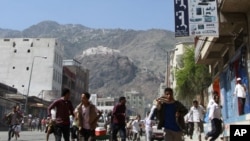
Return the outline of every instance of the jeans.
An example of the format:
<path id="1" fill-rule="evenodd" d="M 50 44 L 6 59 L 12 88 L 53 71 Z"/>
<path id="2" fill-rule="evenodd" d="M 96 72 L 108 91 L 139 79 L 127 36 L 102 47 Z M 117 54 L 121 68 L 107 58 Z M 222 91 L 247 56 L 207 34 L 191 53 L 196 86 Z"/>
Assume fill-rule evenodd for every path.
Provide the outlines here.
<path id="1" fill-rule="evenodd" d="M 64 141 L 70 141 L 69 137 L 70 139 L 70 129 L 69 125 L 55 125 L 54 130 L 55 140 L 57 141 L 61 141 L 61 140 L 63 134 Z"/>
<path id="2" fill-rule="evenodd" d="M 215 118 L 211 120 L 212 131 L 211 129 L 210 133 L 209 131 L 206 136 L 209 137 L 213 137 L 209 140 L 211 141 L 215 141 L 219 136 L 222 130 L 222 121 L 219 119 Z"/>
<path id="3" fill-rule="evenodd" d="M 14 125 L 9 125 L 8 134 L 8 141 L 10 141 L 13 134 L 14 134 L 14 130 L 13 126 L 16 126 Z"/>
<path id="4" fill-rule="evenodd" d="M 120 131 L 121 141 L 126 141 L 126 134 L 125 123 L 124 125 L 122 124 L 113 124 L 112 131 L 112 137 L 113 141 L 117 141 L 117 135 L 118 131 Z"/>
<path id="5" fill-rule="evenodd" d="M 80 140 L 83 141 L 95 141 L 95 130 L 86 129 L 82 128 L 80 131 L 80 135 L 82 139 Z"/>

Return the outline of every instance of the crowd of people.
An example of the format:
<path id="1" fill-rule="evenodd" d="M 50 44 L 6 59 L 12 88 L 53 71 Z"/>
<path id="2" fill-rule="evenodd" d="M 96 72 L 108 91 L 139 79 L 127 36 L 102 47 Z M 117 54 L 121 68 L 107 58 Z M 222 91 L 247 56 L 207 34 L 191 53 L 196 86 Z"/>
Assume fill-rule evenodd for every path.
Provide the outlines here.
<path id="1" fill-rule="evenodd" d="M 135 141 L 140 141 L 144 131 L 146 141 L 152 141 L 153 126 L 157 126 L 157 129 L 161 129 L 164 133 L 164 141 L 183 141 L 183 135 L 186 135 L 195 140 L 201 140 L 201 133 L 204 132 L 203 126 L 204 120 L 204 114 L 209 110 L 209 120 L 211 120 L 212 130 L 205 135 L 205 139 L 210 138 L 211 141 L 215 140 L 221 132 L 222 123 L 221 116 L 221 106 L 219 102 L 219 95 L 215 91 L 212 102 L 211 100 L 206 110 L 197 100 L 193 100 L 193 104 L 189 110 L 179 101 L 174 99 L 172 88 L 166 88 L 163 95 L 161 97 L 154 100 L 154 105 L 150 111 L 148 111 L 146 117 L 142 119 L 140 114 L 133 118 L 128 118 L 126 114 L 126 98 L 122 96 L 119 98 L 119 102 L 114 106 L 113 110 L 106 115 L 105 119 L 107 119 L 105 127 L 109 127 L 110 140 L 115 141 L 121 140 L 122 141 L 130 140 Z M 48 141 L 50 134 L 54 134 L 56 141 L 61 141 L 62 137 L 66 141 L 95 141 L 96 139 L 95 130 L 98 125 L 98 120 L 104 114 L 89 100 L 91 95 L 87 92 L 83 92 L 81 96 L 81 102 L 74 108 L 70 100 L 70 96 L 71 94 L 69 89 L 63 89 L 61 97 L 49 105 L 48 110 L 48 117 L 43 119 L 35 118 L 30 118 L 29 123 L 31 131 L 37 129 L 38 131 L 42 131 L 46 133 L 46 140 Z M 12 136 L 18 138 L 23 118 L 23 114 L 20 110 L 20 106 L 14 106 L 13 111 L 6 115 L 5 118 L 9 125 L 9 136 L 8 140 L 10 141 Z"/>

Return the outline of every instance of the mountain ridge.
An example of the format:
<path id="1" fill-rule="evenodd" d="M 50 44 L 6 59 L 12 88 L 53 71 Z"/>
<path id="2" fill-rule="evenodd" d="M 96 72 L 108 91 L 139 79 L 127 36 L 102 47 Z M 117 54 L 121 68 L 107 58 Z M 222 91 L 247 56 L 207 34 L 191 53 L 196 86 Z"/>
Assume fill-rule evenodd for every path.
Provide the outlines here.
<path id="1" fill-rule="evenodd" d="M 122 29 L 104 29 L 100 28 L 96 29 L 91 28 L 78 24 L 65 24 L 63 25 L 53 21 L 43 21 L 21 31 L 8 29 L 0 29 L 0 37 L 5 38 L 56 38 L 65 46 L 65 59 L 70 59 L 74 58 L 80 61 L 84 67 L 90 69 L 90 93 L 98 93 L 103 96 L 111 94 L 110 95 L 116 96 L 116 92 L 112 92 L 117 90 L 117 96 L 122 95 L 123 92 L 129 90 L 134 89 L 144 93 L 147 100 L 152 100 L 157 94 L 160 83 L 164 81 L 164 75 L 166 67 L 166 58 L 167 51 L 175 47 L 176 42 L 191 40 L 187 39 L 176 40 L 173 32 L 159 29 L 139 30 L 134 30 L 130 29 L 126 30 Z M 81 57 L 83 51 L 93 47 L 95 48 L 101 46 L 120 51 L 119 56 L 105 55 L 87 56 Z M 86 60 L 90 60 L 87 63 Z"/>

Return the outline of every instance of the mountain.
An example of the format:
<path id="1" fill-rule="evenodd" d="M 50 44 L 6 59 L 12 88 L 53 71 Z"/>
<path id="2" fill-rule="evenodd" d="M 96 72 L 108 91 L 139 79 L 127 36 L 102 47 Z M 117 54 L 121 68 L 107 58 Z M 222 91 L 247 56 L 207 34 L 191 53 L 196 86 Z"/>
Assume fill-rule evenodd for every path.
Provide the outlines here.
<path id="1" fill-rule="evenodd" d="M 173 32 L 165 30 L 157 29 L 145 30 L 147 31 L 128 29 L 130 30 L 118 29 L 95 29 L 76 24 L 67 24 L 63 25 L 53 21 L 43 21 L 22 31 L 7 29 L 0 29 L 0 37 L 11 38 L 15 37 L 38 38 L 56 38 L 64 45 L 65 53 L 65 59 L 75 58 L 81 62 L 84 67 L 90 70 L 90 92 L 100 94 L 98 95 L 119 96 L 124 92 L 132 89 L 143 92 L 148 100 L 151 100 L 156 96 L 160 83 L 164 81 L 164 75 L 166 67 L 166 55 L 167 50 L 174 48 L 176 42 L 180 42 L 175 39 Z M 119 52 L 115 54 L 111 53 L 84 55 L 88 49 L 96 49 L 100 47 Z"/>

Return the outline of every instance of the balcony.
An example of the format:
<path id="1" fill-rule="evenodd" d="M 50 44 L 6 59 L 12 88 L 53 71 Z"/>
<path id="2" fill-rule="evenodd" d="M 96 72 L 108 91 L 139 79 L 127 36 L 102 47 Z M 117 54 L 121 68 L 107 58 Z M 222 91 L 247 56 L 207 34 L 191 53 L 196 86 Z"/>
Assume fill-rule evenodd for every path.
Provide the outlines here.
<path id="1" fill-rule="evenodd" d="M 197 37 L 196 39 L 195 60 L 197 64 L 212 64 L 216 63 L 219 59 L 222 59 L 225 54 L 230 48 L 234 47 L 234 41 L 242 31 L 243 35 L 247 35 L 248 24 L 246 16 L 244 12 L 246 12 L 249 8 L 250 10 L 250 0 L 243 0 L 239 1 L 235 0 L 218 0 L 219 14 L 218 13 L 219 19 L 219 37 Z"/>
<path id="2" fill-rule="evenodd" d="M 219 57 L 217 52 L 221 51 L 220 50 L 219 48 L 214 48 L 213 46 L 217 39 L 215 38 L 217 37 L 200 37 L 196 39 L 198 40 L 197 42 L 195 50 L 195 60 L 197 64 L 211 64 L 217 60 L 218 58 Z"/>
<path id="3" fill-rule="evenodd" d="M 249 11 L 250 11 L 250 1 L 248 0 L 218 0 L 218 3 L 220 3 L 220 8 L 222 12 L 226 12 L 233 13 L 237 12 L 238 13 L 245 13 Z"/>

